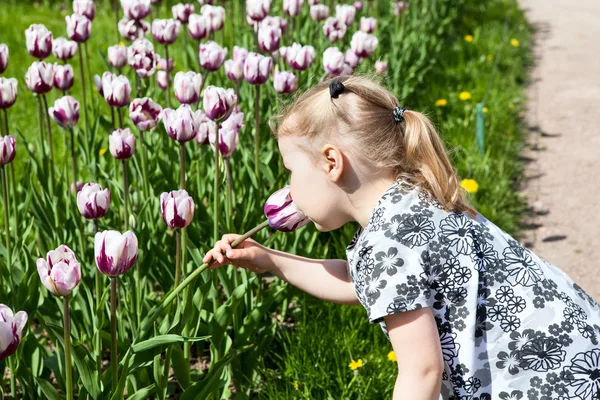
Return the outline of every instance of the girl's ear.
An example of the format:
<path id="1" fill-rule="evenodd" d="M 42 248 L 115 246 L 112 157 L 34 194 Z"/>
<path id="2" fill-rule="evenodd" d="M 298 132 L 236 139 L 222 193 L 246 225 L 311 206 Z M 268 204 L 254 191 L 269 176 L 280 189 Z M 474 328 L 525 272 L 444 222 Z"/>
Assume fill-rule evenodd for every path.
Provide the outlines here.
<path id="1" fill-rule="evenodd" d="M 330 144 L 325 144 L 322 148 L 321 152 L 323 161 L 322 163 L 324 171 L 330 180 L 336 183 L 340 178 L 344 169 L 344 155 L 337 146 Z"/>

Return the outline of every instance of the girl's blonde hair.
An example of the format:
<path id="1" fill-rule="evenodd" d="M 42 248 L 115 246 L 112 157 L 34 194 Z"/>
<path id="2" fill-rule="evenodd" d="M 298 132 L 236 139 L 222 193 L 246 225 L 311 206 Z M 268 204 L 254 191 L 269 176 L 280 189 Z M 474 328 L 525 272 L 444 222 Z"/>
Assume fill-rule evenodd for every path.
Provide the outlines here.
<path id="1" fill-rule="evenodd" d="M 404 122 L 399 123 L 395 121 L 393 111 L 399 104 L 397 98 L 389 91 L 379 84 L 374 77 L 342 76 L 334 79 L 343 83 L 345 90 L 335 99 L 331 97 L 329 87 L 333 79 L 323 81 L 300 95 L 284 113 L 271 118 L 269 123 L 275 137 L 292 135 L 306 137 L 311 141 L 334 132 L 353 143 L 352 148 L 379 168 L 392 170 L 396 178 L 406 181 L 409 185 L 423 188 L 439 202 L 447 211 L 465 212 L 475 219 L 476 212 L 467 199 L 468 193 L 459 184 L 456 170 L 451 164 L 444 145 L 433 124 L 424 114 L 410 110 L 403 112 Z"/>

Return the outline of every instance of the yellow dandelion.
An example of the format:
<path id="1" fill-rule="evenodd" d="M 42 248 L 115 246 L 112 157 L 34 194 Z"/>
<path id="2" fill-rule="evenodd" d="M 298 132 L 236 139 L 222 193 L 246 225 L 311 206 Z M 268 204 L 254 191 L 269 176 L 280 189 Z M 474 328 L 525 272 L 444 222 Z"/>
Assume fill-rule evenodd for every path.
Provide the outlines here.
<path id="1" fill-rule="evenodd" d="M 488 56 L 487 54 L 487 60 L 490 61 L 494 58 L 493 55 L 489 54 Z"/>
<path id="2" fill-rule="evenodd" d="M 107 148 L 102 148 L 99 150 L 99 154 L 102 156 L 107 152 Z"/>
<path id="3" fill-rule="evenodd" d="M 161 70 L 162 69 L 160 65 L 161 64 L 156 64 L 156 70 Z"/>
<path id="4" fill-rule="evenodd" d="M 514 104 L 510 103 L 508 106 L 508 107 L 511 111 L 515 109 L 515 108 Z"/>
<path id="5" fill-rule="evenodd" d="M 397 361 L 397 359 L 394 351 L 390 351 L 387 356 L 388 360 L 395 362 Z"/>
<path id="6" fill-rule="evenodd" d="M 299 388 L 299 383 L 296 381 L 295 380 L 293 384 L 296 390 L 297 389 Z"/>
<path id="7" fill-rule="evenodd" d="M 464 38 L 465 41 L 468 42 L 472 42 L 474 38 L 472 35 L 465 35 Z"/>
<path id="8" fill-rule="evenodd" d="M 482 113 L 487 113 L 489 111 L 487 107 L 483 107 L 482 111 L 484 112 Z"/>
<path id="9" fill-rule="evenodd" d="M 518 40 L 513 38 L 514 39 L 511 39 L 510 43 L 513 47 L 517 47 L 519 46 L 519 42 Z"/>
<path id="10" fill-rule="evenodd" d="M 120 41 L 122 42 L 119 42 L 119 46 L 125 46 L 124 42 Z"/>
<path id="11" fill-rule="evenodd" d="M 460 101 L 461 100 L 465 101 L 471 99 L 471 94 L 468 92 L 464 91 L 459 94 Z"/>
<path id="12" fill-rule="evenodd" d="M 477 192 L 478 188 L 478 183 L 473 179 L 463 179 L 460 183 L 461 187 L 462 187 L 468 191 L 466 192 L 472 193 Z"/>
<path id="13" fill-rule="evenodd" d="M 439 99 L 435 101 L 435 106 L 439 107 L 443 107 L 447 105 L 447 100 L 445 99 Z"/>
<path id="14" fill-rule="evenodd" d="M 354 361 L 353 359 L 349 365 L 350 369 L 355 370 L 361 367 L 362 367 L 363 363 L 362 359 L 357 360 L 359 361 Z"/>

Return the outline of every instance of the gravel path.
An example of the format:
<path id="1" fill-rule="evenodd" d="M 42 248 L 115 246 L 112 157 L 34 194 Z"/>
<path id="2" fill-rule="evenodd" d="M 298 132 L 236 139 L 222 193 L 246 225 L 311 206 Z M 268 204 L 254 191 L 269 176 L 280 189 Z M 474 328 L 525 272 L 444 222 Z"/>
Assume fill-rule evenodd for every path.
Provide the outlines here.
<path id="1" fill-rule="evenodd" d="M 530 209 L 523 222 L 525 245 L 545 260 L 561 268 L 590 295 L 600 302 L 600 0 L 561 1 L 557 0 L 520 0 L 520 7 L 525 9 L 527 18 L 536 28 L 535 67 L 532 72 L 532 82 L 528 89 L 528 103 L 526 117 L 529 133 L 526 146 L 522 155 L 526 163 L 525 175 L 528 180 L 523 190 L 527 196 Z"/>

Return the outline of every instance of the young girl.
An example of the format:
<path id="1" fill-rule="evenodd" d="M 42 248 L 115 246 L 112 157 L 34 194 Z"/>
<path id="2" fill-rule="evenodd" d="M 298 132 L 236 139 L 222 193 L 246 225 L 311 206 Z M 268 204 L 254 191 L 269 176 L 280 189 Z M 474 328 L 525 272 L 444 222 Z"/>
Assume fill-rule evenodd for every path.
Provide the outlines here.
<path id="1" fill-rule="evenodd" d="M 316 260 L 271 250 L 249 239 L 233 250 L 230 245 L 239 235 L 225 234 L 206 255 L 203 261 L 216 260 L 212 268 L 232 263 L 257 273 L 268 272 L 321 299 L 343 304 L 363 304 L 371 323 L 379 322 L 397 355 L 398 370 L 393 399 L 447 399 L 523 399 L 538 400 L 571 399 L 600 399 L 600 306 L 561 270 L 543 260 L 477 212 L 467 201 L 440 138 L 431 122 L 421 113 L 398 107 L 398 99 L 377 83 L 364 77 L 348 76 L 320 83 L 299 97 L 281 118 L 275 133 L 284 162 L 291 175 L 291 195 L 297 207 L 306 214 L 320 231 L 334 230 L 353 220 L 362 225 L 346 250 L 348 260 Z"/>

